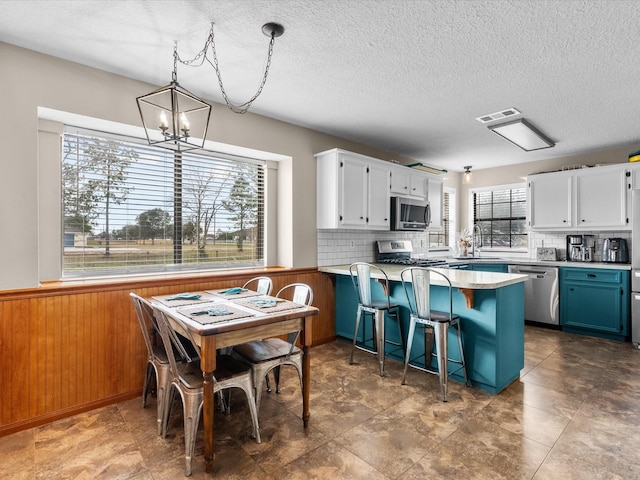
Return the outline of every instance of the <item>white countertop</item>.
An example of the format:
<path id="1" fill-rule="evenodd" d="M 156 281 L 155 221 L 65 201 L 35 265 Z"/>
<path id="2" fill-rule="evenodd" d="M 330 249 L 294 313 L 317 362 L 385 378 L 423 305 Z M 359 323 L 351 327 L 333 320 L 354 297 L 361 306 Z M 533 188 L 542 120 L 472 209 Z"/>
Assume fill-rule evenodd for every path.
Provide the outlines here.
<path id="1" fill-rule="evenodd" d="M 632 268 L 630 264 L 600 262 L 573 262 L 564 260 L 550 261 L 539 261 L 535 259 L 518 257 L 472 257 L 464 258 L 438 257 L 434 256 L 433 258 L 446 260 L 449 265 L 453 265 L 471 263 L 487 263 L 491 264 L 498 263 L 504 263 L 514 265 L 527 265 L 546 266 L 561 267 L 584 268 L 595 268 L 625 270 L 631 270 Z"/>
<path id="2" fill-rule="evenodd" d="M 528 277 L 527 275 L 461 270 L 442 268 L 433 268 L 436 270 L 448 276 L 451 282 L 453 287 L 472 289 L 494 289 L 526 281 Z M 400 272 L 407 267 L 402 265 L 392 265 L 384 264 L 380 266 L 388 276 L 389 280 L 400 281 Z M 341 275 L 349 275 L 349 264 L 319 267 L 318 270 L 325 273 L 331 273 Z M 446 281 L 436 274 L 430 279 L 434 285 L 438 285 L 447 286 Z M 377 276 L 372 273 L 372 277 L 377 278 L 381 278 L 380 274 Z"/>

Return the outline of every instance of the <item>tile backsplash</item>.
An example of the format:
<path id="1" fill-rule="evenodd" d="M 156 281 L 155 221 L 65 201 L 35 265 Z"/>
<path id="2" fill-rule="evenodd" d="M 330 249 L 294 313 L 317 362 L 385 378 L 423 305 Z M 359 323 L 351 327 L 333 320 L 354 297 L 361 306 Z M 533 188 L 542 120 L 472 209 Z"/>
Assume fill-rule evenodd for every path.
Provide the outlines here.
<path id="1" fill-rule="evenodd" d="M 598 262 L 602 261 L 602 249 L 605 238 L 623 238 L 627 240 L 630 254 L 632 248 L 631 235 L 631 231 L 608 231 L 604 232 L 592 231 L 583 231 L 579 232 L 560 232 L 556 233 L 550 232 L 529 232 L 529 243 L 531 256 L 535 257 L 536 247 L 552 247 L 557 249 L 558 253 L 558 259 L 562 260 L 566 259 L 566 235 L 570 234 L 587 235 L 594 235 L 595 239 L 594 257 L 593 261 Z"/>
<path id="2" fill-rule="evenodd" d="M 344 230 L 318 229 L 317 236 L 318 266 L 324 266 L 342 264 L 348 264 L 359 261 L 370 262 L 375 261 L 376 253 L 375 241 L 380 240 L 412 240 L 413 256 L 426 255 L 428 240 L 428 232 L 369 231 L 357 230 Z"/>
<path id="3" fill-rule="evenodd" d="M 344 230 L 318 229 L 317 237 L 318 266 L 348 264 L 358 261 L 371 262 L 375 261 L 376 255 L 375 241 L 380 240 L 411 240 L 413 248 L 413 255 L 425 257 L 432 254 L 427 252 L 428 232 L 365 231 L 361 230 Z M 529 257 L 535 258 L 537 247 L 549 247 L 556 248 L 558 252 L 558 259 L 563 261 L 566 257 L 566 234 L 585 234 L 594 235 L 596 242 L 594 253 L 594 261 L 598 262 L 602 260 L 602 247 L 604 239 L 616 237 L 627 239 L 630 253 L 632 252 L 631 231 L 618 231 L 596 232 L 587 231 L 583 232 L 529 232 Z"/>

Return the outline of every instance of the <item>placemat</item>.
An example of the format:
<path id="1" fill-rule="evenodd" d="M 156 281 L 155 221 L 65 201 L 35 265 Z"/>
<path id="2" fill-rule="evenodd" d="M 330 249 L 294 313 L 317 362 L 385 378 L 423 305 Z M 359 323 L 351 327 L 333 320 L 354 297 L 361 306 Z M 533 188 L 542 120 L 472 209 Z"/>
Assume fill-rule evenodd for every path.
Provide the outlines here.
<path id="1" fill-rule="evenodd" d="M 251 312 L 249 312 L 235 308 L 228 304 L 219 304 L 198 305 L 177 309 L 180 313 L 195 321 L 204 325 L 234 320 L 254 316 Z M 228 312 L 228 314 L 209 315 L 208 313 L 196 314 L 200 312 L 205 312 L 209 310 L 217 311 L 224 310 Z"/>
<path id="2" fill-rule="evenodd" d="M 237 302 L 238 304 L 261 312 L 268 313 L 273 313 L 277 312 L 297 309 L 301 308 L 305 308 L 307 306 L 300 304 L 296 303 L 286 300 L 278 299 L 276 305 L 272 307 L 263 307 L 258 305 L 250 300 L 245 301 Z"/>
<path id="3" fill-rule="evenodd" d="M 233 300 L 241 298 L 251 297 L 261 295 L 257 292 L 252 290 L 246 290 L 242 292 L 231 294 L 223 293 L 228 290 L 233 290 L 230 288 L 223 288 L 225 289 L 211 290 L 207 290 L 206 292 L 211 294 L 216 297 L 223 298 L 229 300 Z"/>
<path id="4" fill-rule="evenodd" d="M 206 292 L 181 292 L 183 293 L 155 296 L 152 298 L 165 306 L 172 307 L 176 307 L 201 303 L 212 302 L 218 301 L 219 299 L 212 295 Z M 171 301 L 170 299 L 180 295 L 188 295 L 199 296 L 199 298 L 187 298 L 183 299 L 177 298 Z"/>

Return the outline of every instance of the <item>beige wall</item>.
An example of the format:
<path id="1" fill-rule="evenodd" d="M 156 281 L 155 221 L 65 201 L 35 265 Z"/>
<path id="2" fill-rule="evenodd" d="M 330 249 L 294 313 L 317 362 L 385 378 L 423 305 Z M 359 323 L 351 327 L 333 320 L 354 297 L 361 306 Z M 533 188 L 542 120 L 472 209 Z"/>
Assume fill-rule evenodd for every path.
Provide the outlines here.
<path id="1" fill-rule="evenodd" d="M 0 42 L 0 90 L 3 94 L 4 115 L 0 115 L 0 133 L 3 147 L 0 157 L 0 236 L 2 243 L 0 250 L 0 290 L 34 287 L 50 275 L 41 257 L 45 240 L 40 238 L 40 228 L 49 218 L 45 208 L 60 208 L 59 183 L 47 173 L 47 169 L 57 170 L 58 166 L 49 164 L 43 169 L 38 167 L 38 106 L 136 126 L 140 124 L 135 98 L 157 87 L 95 69 L 5 44 Z M 316 234 L 316 173 L 314 153 L 337 147 L 387 160 L 395 159 L 405 164 L 413 160 L 251 113 L 244 115 L 234 114 L 222 105 L 215 104 L 207 140 L 285 155 L 293 160 L 279 164 L 277 184 L 277 232 L 267 240 L 276 243 L 276 264 L 294 267 L 315 266 L 317 257 Z M 461 175 L 453 171 L 446 175 L 445 185 L 458 189 L 459 225 L 467 225 L 467 194 L 470 187 L 516 183 L 529 173 L 558 168 L 563 165 L 625 162 L 629 152 L 640 149 L 640 145 L 636 145 L 545 161 L 484 170 L 473 170 L 473 184 L 461 185 Z M 55 138 L 40 138 L 40 142 L 51 145 Z"/>
<path id="2" fill-rule="evenodd" d="M 41 222 L 51 218 L 43 210 L 43 205 L 56 208 L 60 205 L 57 180 L 38 169 L 38 106 L 129 125 L 141 126 L 135 98 L 158 87 L 9 45 L 0 42 L 0 89 L 3 93 L 4 115 L 0 115 L 0 129 L 3 147 L 0 156 L 0 218 L 2 245 L 0 249 L 0 291 L 38 286 L 41 280 L 52 280 L 41 266 L 50 263 L 39 258 L 45 249 L 39 240 Z M 396 158 L 403 163 L 412 161 L 376 149 L 254 114 L 236 115 L 222 105 L 215 104 L 207 139 L 213 141 L 289 156 L 293 160 L 279 164 L 277 187 L 278 206 L 277 231 L 268 241 L 276 242 L 276 264 L 294 267 L 316 266 L 316 171 L 314 153 L 338 147 L 385 159 Z M 39 140 L 49 145 L 56 139 Z M 45 170 L 53 166 L 46 163 Z"/>

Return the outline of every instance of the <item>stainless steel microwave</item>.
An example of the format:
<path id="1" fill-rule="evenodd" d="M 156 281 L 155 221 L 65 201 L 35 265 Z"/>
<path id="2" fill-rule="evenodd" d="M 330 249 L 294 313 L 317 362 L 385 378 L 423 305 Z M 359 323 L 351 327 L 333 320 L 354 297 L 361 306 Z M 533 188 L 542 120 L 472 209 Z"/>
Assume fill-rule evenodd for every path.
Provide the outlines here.
<path id="1" fill-rule="evenodd" d="M 391 230 L 398 231 L 422 231 L 427 229 L 429 225 L 431 216 L 429 202 L 424 200 L 413 199 L 404 197 L 391 197 Z"/>

